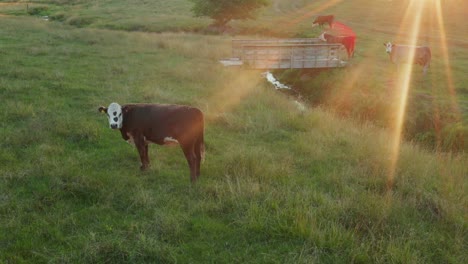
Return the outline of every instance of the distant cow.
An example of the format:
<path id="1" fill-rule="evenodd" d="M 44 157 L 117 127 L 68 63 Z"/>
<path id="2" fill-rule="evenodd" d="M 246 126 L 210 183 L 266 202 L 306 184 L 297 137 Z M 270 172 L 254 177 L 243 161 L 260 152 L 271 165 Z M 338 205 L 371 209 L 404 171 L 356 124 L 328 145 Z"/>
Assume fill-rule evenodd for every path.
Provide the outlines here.
<path id="1" fill-rule="evenodd" d="M 345 48 L 347 52 L 348 58 L 352 57 L 354 55 L 355 41 L 356 37 L 354 36 L 335 36 L 325 32 L 323 32 L 319 37 L 322 41 L 326 41 L 328 43 L 337 43 L 342 44 Z"/>
<path id="2" fill-rule="evenodd" d="M 317 16 L 313 22 L 313 26 L 315 26 L 317 23 L 320 26 L 322 26 L 327 23 L 329 24 L 330 28 L 332 28 L 332 26 L 334 19 L 334 15 L 325 15 L 323 16 Z"/>
<path id="3" fill-rule="evenodd" d="M 107 114 L 109 119 L 110 128 L 120 130 L 123 139 L 130 143 L 134 143 L 138 151 L 141 162 L 141 170 L 147 169 L 149 165 L 148 150 L 149 143 L 153 143 L 161 145 L 167 145 L 180 144 L 189 165 L 191 181 L 194 183 L 200 174 L 200 164 L 204 156 L 204 117 L 202 112 L 198 109 L 190 106 L 159 104 L 129 104 L 121 106 L 116 103 L 111 103 L 107 109 L 103 106 L 99 107 L 99 111 Z"/>
<path id="4" fill-rule="evenodd" d="M 383 44 L 386 48 L 386 52 L 390 55 L 390 60 L 397 65 L 401 63 L 411 63 L 418 64 L 423 66 L 423 73 L 426 74 L 427 70 L 430 65 L 431 59 L 431 51 L 429 47 L 425 46 L 411 46 L 391 44 L 393 43 L 388 42 Z M 410 54 L 414 49 L 414 56 L 413 61 L 410 61 Z"/>

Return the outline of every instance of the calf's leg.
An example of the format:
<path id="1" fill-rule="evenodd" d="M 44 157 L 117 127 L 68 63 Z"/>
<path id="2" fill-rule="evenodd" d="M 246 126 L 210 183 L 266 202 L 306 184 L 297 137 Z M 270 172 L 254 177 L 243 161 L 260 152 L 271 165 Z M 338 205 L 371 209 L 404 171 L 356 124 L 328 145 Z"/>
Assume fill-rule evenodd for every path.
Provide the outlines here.
<path id="1" fill-rule="evenodd" d="M 193 183 L 196 181 L 197 177 L 197 173 L 196 160 L 197 158 L 195 152 L 194 144 L 192 142 L 191 144 L 185 145 L 182 146 L 183 151 L 189 166 L 190 172 L 190 176 L 192 184 Z"/>
<path id="2" fill-rule="evenodd" d="M 195 144 L 195 151 L 196 159 L 195 163 L 196 167 L 196 177 L 198 178 L 200 175 L 200 166 L 202 158 L 202 148 L 203 140 L 202 138 L 198 138 Z"/>
<path id="3" fill-rule="evenodd" d="M 426 75 L 429 65 L 428 64 L 424 64 L 426 65 L 423 65 L 423 75 Z"/>
<path id="4" fill-rule="evenodd" d="M 140 169 L 142 170 L 146 170 L 149 166 L 148 149 L 148 145 L 146 144 L 144 139 L 143 136 L 139 135 L 138 136 L 134 136 L 134 141 L 140 157 L 141 163 Z"/>

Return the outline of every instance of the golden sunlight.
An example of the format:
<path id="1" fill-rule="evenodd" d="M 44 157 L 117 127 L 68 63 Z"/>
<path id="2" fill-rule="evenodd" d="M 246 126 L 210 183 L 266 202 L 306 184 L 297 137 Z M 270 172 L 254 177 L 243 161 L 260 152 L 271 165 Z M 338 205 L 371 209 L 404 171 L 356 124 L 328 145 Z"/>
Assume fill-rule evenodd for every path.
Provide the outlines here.
<path id="1" fill-rule="evenodd" d="M 402 130 L 404 121 L 409 87 L 413 65 L 413 64 L 399 65 L 397 80 L 397 86 L 399 89 L 399 99 L 395 113 L 396 113 L 395 124 L 393 124 L 391 133 L 392 139 L 390 146 L 390 161 L 387 182 L 387 188 L 392 190 L 397 165 L 399 157 L 400 147 L 402 136 Z M 400 25 L 400 33 L 405 33 L 409 30 L 408 35 L 410 36 L 408 45 L 416 46 L 420 30 L 422 11 L 426 1 L 416 0 L 412 0 L 409 5 L 406 11 L 403 19 Z M 411 49 L 409 53 L 409 61 L 413 61 L 414 55 L 414 49 Z"/>
<path id="2" fill-rule="evenodd" d="M 450 69 L 450 62 L 448 50 L 447 39 L 445 30 L 444 19 L 442 11 L 441 0 L 435 0 L 434 7 L 436 13 L 437 23 L 438 27 L 440 31 L 440 45 L 442 53 L 442 58 L 444 66 L 447 82 L 448 93 L 450 94 L 451 105 L 455 112 L 459 116 L 455 117 L 459 120 L 461 119 L 461 113 L 456 100 L 456 93 L 451 70 Z"/>
<path id="3" fill-rule="evenodd" d="M 443 0 L 407 0 L 407 4 L 399 22 L 398 28 L 392 37 L 402 42 L 397 44 L 413 46 L 428 45 L 440 56 L 445 76 L 447 89 L 451 100 L 452 107 L 461 115 L 456 99 L 454 82 L 450 66 L 449 52 L 444 22 L 444 9 L 447 2 Z M 413 77 L 413 63 L 398 65 L 396 76 L 391 77 L 390 83 L 395 87 L 396 99 L 390 131 L 391 139 L 388 146 L 387 189 L 392 190 L 399 161 L 407 106 L 408 95 Z M 224 88 L 212 97 L 211 101 L 219 103 L 215 108 L 216 113 L 224 113 L 241 102 L 262 80 L 259 74 L 254 74 L 243 71 L 237 71 L 238 76 L 233 76 L 224 84 Z M 382 49 L 381 44 L 361 51 L 363 56 L 369 63 L 356 64 L 354 69 L 349 75 L 345 82 L 341 84 L 341 94 L 328 99 L 333 103 L 346 105 L 348 99 L 356 87 L 356 83 L 365 75 L 371 72 L 376 62 L 372 61 L 375 57 L 378 48 Z M 278 23 L 279 28 L 287 28 L 303 22 L 319 13 L 327 12 L 331 8 L 341 3 L 344 0 L 331 0 L 318 5 L 314 3 L 309 4 L 300 10 L 295 10 L 279 18 L 285 23 Z M 449 0 L 453 7 L 460 3 L 463 9 L 467 5 L 461 0 Z M 413 61 L 415 50 L 410 48 L 409 61 Z M 414 69 L 414 74 L 422 74 L 419 69 Z M 427 82 L 429 77 L 424 75 L 422 82 Z M 429 42 L 433 39 L 438 39 L 439 43 Z M 436 116 L 440 112 L 436 108 L 434 112 Z M 435 76 L 432 78 L 440 78 L 441 76 Z"/>
<path id="4" fill-rule="evenodd" d="M 450 67 L 449 56 L 442 9 L 441 4 L 441 0 L 410 0 L 409 4 L 400 25 L 399 34 L 409 36 L 407 45 L 417 46 L 420 39 L 424 37 L 420 34 L 423 30 L 426 33 L 435 33 L 439 34 L 438 39 L 440 39 L 440 47 L 447 85 L 451 100 L 451 105 L 459 115 L 458 105 L 456 101 L 455 88 Z M 390 190 L 392 188 L 399 156 L 403 125 L 405 118 L 407 100 L 412 71 L 412 64 L 405 65 L 404 69 L 400 68 L 398 72 L 397 85 L 399 88 L 399 100 L 395 111 L 396 117 L 392 129 L 391 155 L 387 181 L 387 186 Z M 427 28 L 428 24 L 422 25 L 433 19 L 437 21 L 436 25 L 429 24 L 432 28 Z M 410 54 L 410 61 L 414 56 L 414 49 Z M 436 116 L 439 109 L 435 109 Z M 440 134 L 435 136 L 440 138 Z"/>
<path id="5" fill-rule="evenodd" d="M 241 69 L 233 70 L 235 69 L 230 69 L 229 74 L 226 78 L 224 83 L 220 85 L 221 89 L 211 97 L 209 101 L 212 106 L 211 112 L 215 113 L 214 119 L 220 116 L 229 111 L 236 106 L 258 86 L 264 80 L 258 72 L 254 71 L 248 71 Z"/>

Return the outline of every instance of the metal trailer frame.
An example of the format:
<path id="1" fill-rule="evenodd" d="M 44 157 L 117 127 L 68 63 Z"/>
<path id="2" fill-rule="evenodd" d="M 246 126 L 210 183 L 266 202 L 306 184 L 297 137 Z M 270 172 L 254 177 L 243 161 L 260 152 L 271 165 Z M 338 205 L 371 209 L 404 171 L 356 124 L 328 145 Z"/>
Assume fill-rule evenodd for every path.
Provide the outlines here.
<path id="1" fill-rule="evenodd" d="M 343 67 L 347 64 L 342 51 L 345 48 L 340 44 L 328 44 L 316 38 L 305 38 L 303 39 L 272 39 L 242 40 L 236 39 L 232 41 L 232 54 L 233 58 L 220 61 L 227 66 L 238 65 L 244 65 L 256 69 L 283 69 L 316 68 L 328 68 Z"/>

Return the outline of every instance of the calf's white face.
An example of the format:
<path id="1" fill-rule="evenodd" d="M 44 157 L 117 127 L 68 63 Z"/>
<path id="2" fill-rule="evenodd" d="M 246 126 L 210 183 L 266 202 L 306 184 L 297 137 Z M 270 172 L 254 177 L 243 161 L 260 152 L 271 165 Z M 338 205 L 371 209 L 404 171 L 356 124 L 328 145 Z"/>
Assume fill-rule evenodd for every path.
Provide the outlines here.
<path id="1" fill-rule="evenodd" d="M 325 32 L 323 32 L 318 38 L 321 40 L 326 42 L 325 36 Z"/>
<path id="2" fill-rule="evenodd" d="M 386 46 L 386 51 L 387 53 L 391 53 L 393 44 L 390 42 L 386 42 L 388 43 L 384 43 L 385 48 Z"/>
<path id="3" fill-rule="evenodd" d="M 109 119 L 109 122 L 110 128 L 114 129 L 118 129 L 122 128 L 123 119 L 122 108 L 118 103 L 111 103 L 108 108 L 100 108 L 100 111 L 105 112 L 106 112 Z"/>

